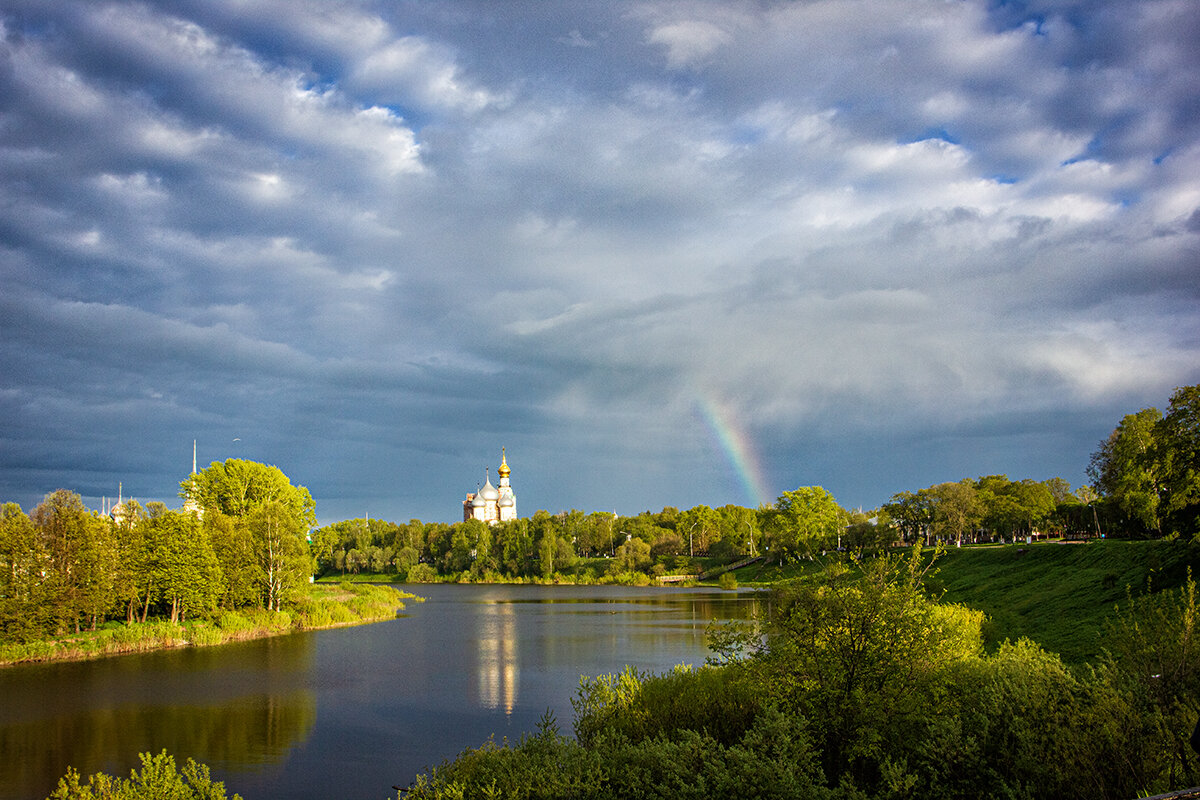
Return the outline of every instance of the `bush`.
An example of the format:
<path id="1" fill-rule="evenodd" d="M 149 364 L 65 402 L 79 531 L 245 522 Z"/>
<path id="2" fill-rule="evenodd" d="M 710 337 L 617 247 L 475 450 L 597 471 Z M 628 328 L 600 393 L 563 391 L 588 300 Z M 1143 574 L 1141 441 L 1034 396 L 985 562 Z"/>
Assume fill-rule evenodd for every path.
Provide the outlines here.
<path id="1" fill-rule="evenodd" d="M 129 779 L 120 780 L 103 773 L 92 774 L 85 784 L 81 784 L 79 772 L 70 768 L 48 800 L 226 800 L 224 783 L 212 781 L 208 767 L 189 758 L 181 771 L 177 769 L 174 759 L 164 751 L 154 757 L 147 753 L 138 754 L 142 765 L 141 771 L 132 770 Z M 241 800 L 240 795 L 234 794 L 232 800 Z"/>
<path id="2" fill-rule="evenodd" d="M 438 578 L 437 572 L 431 565 L 423 563 L 418 563 L 409 568 L 407 578 L 408 582 L 425 583 L 436 582 Z"/>
<path id="3" fill-rule="evenodd" d="M 596 741 L 602 731 L 624 737 L 634 742 L 682 730 L 691 730 L 710 736 L 722 744 L 730 744 L 740 739 L 760 710 L 758 696 L 742 678 L 742 672 L 706 667 L 696 670 L 681 664 L 673 672 L 650 677 L 627 666 L 622 673 L 582 679 L 572 704 L 576 716 L 575 733 L 578 740 L 586 746 Z"/>

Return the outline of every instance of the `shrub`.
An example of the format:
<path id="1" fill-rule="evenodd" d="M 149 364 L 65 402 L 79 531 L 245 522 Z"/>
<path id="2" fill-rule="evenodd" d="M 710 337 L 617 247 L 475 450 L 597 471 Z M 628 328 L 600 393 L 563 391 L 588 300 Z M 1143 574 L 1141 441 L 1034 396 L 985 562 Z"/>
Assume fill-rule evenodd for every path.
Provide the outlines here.
<path id="1" fill-rule="evenodd" d="M 177 769 L 174 759 L 164 751 L 154 757 L 147 753 L 139 754 L 142 770 L 132 770 L 129 779 L 121 780 L 103 773 L 93 774 L 84 785 L 77 770 L 70 769 L 47 800 L 168 800 L 226 800 L 224 783 L 212 781 L 208 767 L 189 758 L 181 771 Z M 241 800 L 240 795 L 234 794 L 232 800 Z"/>

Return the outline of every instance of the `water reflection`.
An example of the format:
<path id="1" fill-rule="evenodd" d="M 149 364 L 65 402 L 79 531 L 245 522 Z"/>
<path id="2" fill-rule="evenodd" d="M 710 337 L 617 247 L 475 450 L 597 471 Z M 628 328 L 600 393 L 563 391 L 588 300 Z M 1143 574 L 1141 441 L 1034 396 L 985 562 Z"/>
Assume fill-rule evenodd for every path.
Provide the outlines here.
<path id="1" fill-rule="evenodd" d="M 705 631 L 711 619 L 753 618 L 760 602 L 752 594 L 673 588 L 431 585 L 419 589 L 429 602 L 410 605 L 405 619 L 213 648 L 158 653 L 70 664 L 0 669 L 0 800 L 46 797 L 70 764 L 85 774 L 98 771 L 127 775 L 139 752 L 167 750 L 182 760 L 189 756 L 210 764 L 217 779 L 250 800 L 285 797 L 296 800 L 392 797 L 391 785 L 408 783 L 416 774 L 492 737 L 515 740 L 534 729 L 548 708 L 567 732 L 574 714 L 569 704 L 581 677 L 619 671 L 628 664 L 642 671 L 663 672 L 680 663 L 702 664 L 706 654 Z"/>
<path id="2" fill-rule="evenodd" d="M 492 710 L 502 708 L 506 715 L 511 715 L 518 698 L 519 680 L 516 616 L 512 604 L 495 602 L 484 605 L 479 617 L 477 651 L 477 670 L 479 701 L 482 707 Z"/>
<path id="3" fill-rule="evenodd" d="M 138 764 L 137 753 L 168 751 L 182 761 L 191 756 L 214 767 L 245 770 L 278 761 L 308 736 L 316 720 L 316 697 L 300 680 L 313 651 L 310 639 L 298 636 L 222 648 L 195 649 L 70 664 L 14 667 L 0 672 L 0 754 L 0 796 L 7 798 L 45 797 L 70 765 L 85 775 L 98 771 L 124 775 Z"/>

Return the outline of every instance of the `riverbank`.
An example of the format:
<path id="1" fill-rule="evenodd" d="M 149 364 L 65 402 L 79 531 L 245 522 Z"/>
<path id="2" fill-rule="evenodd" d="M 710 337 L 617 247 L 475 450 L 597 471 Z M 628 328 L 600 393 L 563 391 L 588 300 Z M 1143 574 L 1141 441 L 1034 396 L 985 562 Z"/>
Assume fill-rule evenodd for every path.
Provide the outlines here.
<path id="1" fill-rule="evenodd" d="M 33 642 L 0 644 L 0 667 L 21 663 L 83 660 L 181 647 L 203 647 L 280 635 L 296 632 L 362 624 L 394 618 L 408 598 L 420 602 L 422 598 L 386 585 L 341 583 L 308 586 L 308 593 L 288 610 L 276 612 L 262 609 L 246 609 L 219 612 L 214 618 L 175 623 L 162 619 L 130 624 L 112 620 L 96 630 Z"/>

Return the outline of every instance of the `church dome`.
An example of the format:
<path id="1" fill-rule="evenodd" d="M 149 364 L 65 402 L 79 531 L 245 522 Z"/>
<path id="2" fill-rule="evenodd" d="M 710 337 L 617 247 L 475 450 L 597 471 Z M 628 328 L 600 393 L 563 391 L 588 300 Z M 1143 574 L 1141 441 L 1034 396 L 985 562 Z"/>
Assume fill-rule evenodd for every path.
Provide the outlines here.
<path id="1" fill-rule="evenodd" d="M 475 496 L 471 502 L 471 507 L 476 508 L 481 508 L 485 506 L 486 502 L 481 491 L 475 495 Z"/>
<path id="2" fill-rule="evenodd" d="M 490 479 L 485 482 L 484 486 L 480 491 L 479 496 L 488 501 L 496 501 L 499 497 L 499 491 L 491 484 Z"/>
<path id="3" fill-rule="evenodd" d="M 502 462 L 498 469 L 498 474 L 501 478 L 505 478 L 509 477 L 511 471 L 506 462 L 506 455 L 502 447 Z"/>
<path id="4" fill-rule="evenodd" d="M 511 494 L 505 493 L 500 499 L 498 503 L 499 507 L 511 507 L 515 505 L 513 497 Z"/>

